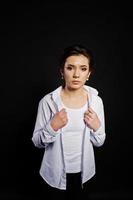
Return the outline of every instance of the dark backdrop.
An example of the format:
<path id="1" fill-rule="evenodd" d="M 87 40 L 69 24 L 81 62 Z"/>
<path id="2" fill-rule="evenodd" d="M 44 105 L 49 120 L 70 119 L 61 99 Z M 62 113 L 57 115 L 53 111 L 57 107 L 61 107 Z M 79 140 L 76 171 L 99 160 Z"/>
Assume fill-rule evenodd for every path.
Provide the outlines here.
<path id="1" fill-rule="evenodd" d="M 129 199 L 132 195 L 132 151 L 132 143 L 133 139 L 132 132 L 131 102 L 132 90 L 131 86 L 132 50 L 132 11 L 131 6 L 128 2 L 124 3 L 113 3 L 109 2 L 105 3 L 94 1 L 79 1 L 43 2 L 21 3 L 19 0 L 17 4 L 11 1 L 10 3 L 5 2 L 0 7 L 1 12 L 0 25 L 0 47 L 1 51 L 0 66 L 1 93 L 0 98 L 1 102 L 0 117 L 0 138 L 1 143 L 0 148 L 1 155 L 0 160 L 0 199 L 26 199 L 26 197 L 32 197 L 39 192 L 39 182 L 38 173 L 40 166 L 43 152 L 33 146 L 31 139 L 34 127 L 37 112 L 38 102 L 44 95 L 59 86 L 61 82 L 58 66 L 58 59 L 64 47 L 76 43 L 80 43 L 89 47 L 94 53 L 96 64 L 95 72 L 88 84 L 98 89 L 99 93 L 103 100 L 105 109 L 106 131 L 107 136 L 105 144 L 100 148 L 95 149 L 97 172 L 95 182 L 91 192 L 93 199 L 122 198 Z"/>

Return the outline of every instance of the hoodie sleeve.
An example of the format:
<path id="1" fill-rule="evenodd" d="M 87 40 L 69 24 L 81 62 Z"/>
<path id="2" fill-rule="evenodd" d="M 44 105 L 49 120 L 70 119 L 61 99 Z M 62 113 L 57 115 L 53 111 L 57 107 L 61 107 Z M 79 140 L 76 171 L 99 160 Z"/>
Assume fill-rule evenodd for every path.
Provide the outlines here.
<path id="1" fill-rule="evenodd" d="M 58 131 L 54 131 L 50 124 L 51 120 L 52 112 L 48 104 L 45 100 L 46 99 L 43 99 L 39 102 L 38 109 L 36 120 L 35 127 L 33 132 L 32 141 L 36 147 L 41 148 L 45 148 L 48 144 L 53 142 L 55 141 L 58 134 Z"/>
<path id="2" fill-rule="evenodd" d="M 90 138 L 93 144 L 93 145 L 98 147 L 102 146 L 105 140 L 106 135 L 105 132 L 105 122 L 104 109 L 103 102 L 101 98 L 99 98 L 100 102 L 99 100 L 97 111 L 97 114 L 101 122 L 101 125 L 97 131 L 95 131 L 91 130 L 90 133 Z"/>

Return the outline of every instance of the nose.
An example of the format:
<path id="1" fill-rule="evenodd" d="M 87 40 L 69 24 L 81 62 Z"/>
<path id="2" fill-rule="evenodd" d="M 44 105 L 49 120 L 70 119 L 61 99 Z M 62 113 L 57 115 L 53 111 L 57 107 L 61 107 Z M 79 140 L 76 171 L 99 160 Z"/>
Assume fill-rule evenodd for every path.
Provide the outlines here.
<path id="1" fill-rule="evenodd" d="M 77 70 L 75 70 L 73 76 L 73 78 L 79 78 L 79 71 Z"/>

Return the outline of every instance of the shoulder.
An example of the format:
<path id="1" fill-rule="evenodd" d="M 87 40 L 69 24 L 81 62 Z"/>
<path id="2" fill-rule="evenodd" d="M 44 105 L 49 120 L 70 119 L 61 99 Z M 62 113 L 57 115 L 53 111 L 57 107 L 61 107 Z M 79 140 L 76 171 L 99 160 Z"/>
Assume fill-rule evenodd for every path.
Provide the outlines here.
<path id="1" fill-rule="evenodd" d="M 99 106 L 103 105 L 103 101 L 101 96 L 100 96 L 98 92 L 97 93 L 97 94 L 92 93 L 90 94 L 92 102 L 94 102 L 95 106 L 97 103 L 97 106 Z"/>
<path id="2" fill-rule="evenodd" d="M 58 93 L 61 88 L 61 86 L 59 86 L 59 87 L 52 91 L 43 96 L 41 100 L 39 101 L 42 102 L 46 102 L 53 98 L 55 98 L 58 94 Z"/>
<path id="3" fill-rule="evenodd" d="M 40 100 L 39 105 L 43 107 L 43 110 L 45 108 L 49 110 L 49 109 L 54 113 L 58 111 L 58 108 L 56 102 L 58 99 L 58 95 L 61 89 L 61 86 L 52 91 L 48 93 Z"/>
<path id="4" fill-rule="evenodd" d="M 39 101 L 39 104 L 44 104 L 50 99 L 51 93 L 52 92 L 48 93 L 42 97 Z"/>
<path id="5" fill-rule="evenodd" d="M 85 89 L 89 92 L 88 93 L 91 103 L 96 105 L 96 103 L 98 107 L 99 106 L 103 104 L 103 100 L 102 99 L 99 95 L 99 92 L 96 88 L 88 86 L 85 85 Z"/>

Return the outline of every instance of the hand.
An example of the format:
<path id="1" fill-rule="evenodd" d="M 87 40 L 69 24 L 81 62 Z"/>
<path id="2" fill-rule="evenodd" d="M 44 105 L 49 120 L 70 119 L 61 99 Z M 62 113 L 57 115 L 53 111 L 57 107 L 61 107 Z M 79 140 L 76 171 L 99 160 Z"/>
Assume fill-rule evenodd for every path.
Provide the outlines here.
<path id="1" fill-rule="evenodd" d="M 54 115 L 54 116 L 51 121 L 51 127 L 55 130 L 53 131 L 58 131 L 58 130 L 66 125 L 68 121 L 67 114 L 64 108 L 62 109 Z"/>
<path id="2" fill-rule="evenodd" d="M 89 107 L 87 111 L 85 112 L 84 116 L 84 120 L 89 128 L 93 129 L 93 131 L 97 131 L 98 129 L 101 125 L 101 123 L 97 115 L 92 109 L 92 108 Z"/>

